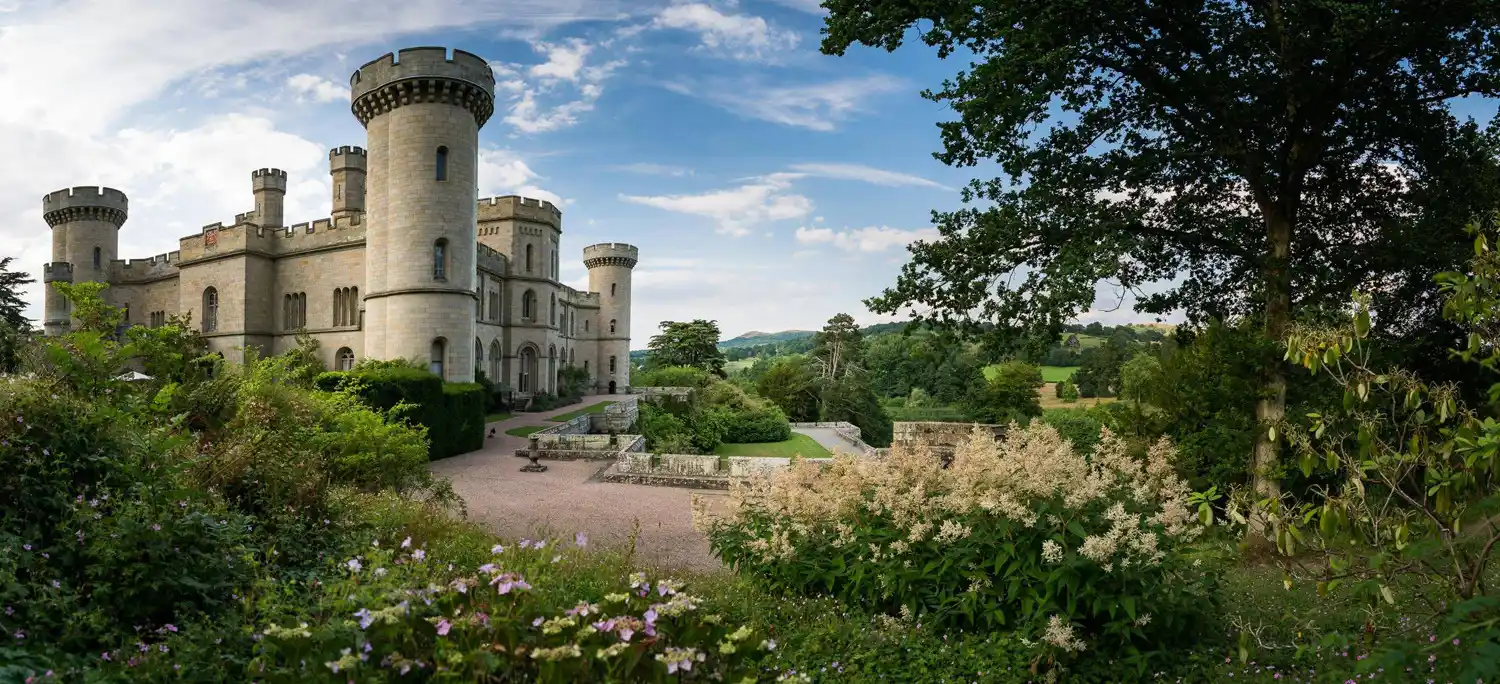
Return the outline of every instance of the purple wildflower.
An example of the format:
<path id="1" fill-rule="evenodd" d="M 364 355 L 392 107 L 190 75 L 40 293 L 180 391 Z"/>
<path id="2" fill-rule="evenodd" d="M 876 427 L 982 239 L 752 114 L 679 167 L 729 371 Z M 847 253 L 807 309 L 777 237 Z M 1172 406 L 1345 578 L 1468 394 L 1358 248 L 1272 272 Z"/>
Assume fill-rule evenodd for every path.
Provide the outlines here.
<path id="1" fill-rule="evenodd" d="M 441 636 L 446 636 L 450 630 L 452 625 L 448 620 L 442 618 L 437 625 L 437 634 Z"/>
<path id="2" fill-rule="evenodd" d="M 355 559 L 350 559 L 346 564 L 349 569 L 353 572 L 357 573 L 362 569 L 362 565 L 356 557 Z"/>
<path id="3" fill-rule="evenodd" d="M 354 616 L 359 618 L 359 625 L 362 630 L 367 628 L 372 624 L 374 619 L 373 616 L 367 608 L 361 608 L 360 610 L 354 613 Z"/>
<path id="4" fill-rule="evenodd" d="M 154 531 L 160 531 L 161 527 L 159 524 L 153 524 L 150 528 Z"/>
<path id="5" fill-rule="evenodd" d="M 654 625 L 658 615 L 654 608 L 648 608 L 646 612 L 642 616 L 645 622 L 649 625 Z"/>
<path id="6" fill-rule="evenodd" d="M 412 552 L 412 558 L 417 561 L 422 561 L 425 557 L 425 551 L 421 549 L 417 549 Z"/>
<path id="7" fill-rule="evenodd" d="M 575 533 L 575 544 L 579 547 L 583 547 L 587 546 L 588 540 L 588 536 L 581 532 Z"/>
<path id="8" fill-rule="evenodd" d="M 400 546 L 402 548 L 409 548 L 411 542 L 411 538 L 407 536 L 403 541 Z"/>
<path id="9" fill-rule="evenodd" d="M 504 546 L 499 544 L 495 544 L 491 550 L 492 554 L 499 554 L 504 552 Z"/>

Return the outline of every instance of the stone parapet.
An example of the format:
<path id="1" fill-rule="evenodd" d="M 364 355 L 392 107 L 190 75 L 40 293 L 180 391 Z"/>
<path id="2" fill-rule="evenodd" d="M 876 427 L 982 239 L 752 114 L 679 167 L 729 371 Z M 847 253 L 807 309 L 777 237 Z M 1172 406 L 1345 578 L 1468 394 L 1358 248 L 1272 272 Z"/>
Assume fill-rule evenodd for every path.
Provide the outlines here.
<path id="1" fill-rule="evenodd" d="M 128 217 L 128 199 L 122 191 L 107 187 L 80 186 L 48 193 L 43 199 L 43 217 L 50 227 L 69 222 L 85 220 L 98 220 L 108 222 L 120 228 Z"/>
<path id="2" fill-rule="evenodd" d="M 408 104 L 429 102 L 450 104 L 468 109 L 481 127 L 493 115 L 495 78 L 488 62 L 479 56 L 460 50 L 453 50 L 451 57 L 446 47 L 415 47 L 389 53 L 364 65 L 351 75 L 351 108 L 356 118 L 365 126 L 376 116 Z"/>

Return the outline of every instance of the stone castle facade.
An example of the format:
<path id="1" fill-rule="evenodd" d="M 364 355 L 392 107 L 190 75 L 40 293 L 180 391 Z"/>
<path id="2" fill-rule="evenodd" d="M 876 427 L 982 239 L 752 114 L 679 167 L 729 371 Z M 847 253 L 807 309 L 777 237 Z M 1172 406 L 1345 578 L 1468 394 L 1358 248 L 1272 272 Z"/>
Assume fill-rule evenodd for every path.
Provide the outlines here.
<path id="1" fill-rule="evenodd" d="M 560 372 L 569 365 L 587 370 L 595 392 L 614 393 L 629 388 L 629 342 L 632 270 L 638 259 L 637 247 L 620 243 L 594 244 L 582 250 L 591 291 L 579 291 L 560 283 L 561 211 L 549 202 L 513 196 L 477 198 L 478 132 L 494 112 L 494 75 L 484 59 L 464 51 L 422 47 L 391 53 L 362 66 L 351 77 L 353 115 L 367 128 L 366 148 L 343 146 L 329 151 L 333 215 L 307 223 L 286 224 L 282 215 L 288 174 L 269 168 L 251 172 L 254 210 L 237 215 L 232 225 L 213 224 L 179 241 L 179 250 L 145 259 L 117 259 L 118 233 L 129 215 L 126 194 L 111 188 L 79 187 L 47 194 L 42 215 L 53 231 L 52 261 L 44 266 L 46 335 L 60 335 L 72 326 L 68 304 L 51 283 L 87 281 L 107 282 L 106 301 L 125 310 L 126 325 L 163 325 L 169 315 L 188 314 L 216 353 L 238 360 L 248 348 L 272 355 L 294 348 L 299 332 L 316 338 L 328 368 L 344 369 L 363 359 L 417 359 L 451 382 L 473 381 L 477 370 L 523 394 L 556 391 Z"/>

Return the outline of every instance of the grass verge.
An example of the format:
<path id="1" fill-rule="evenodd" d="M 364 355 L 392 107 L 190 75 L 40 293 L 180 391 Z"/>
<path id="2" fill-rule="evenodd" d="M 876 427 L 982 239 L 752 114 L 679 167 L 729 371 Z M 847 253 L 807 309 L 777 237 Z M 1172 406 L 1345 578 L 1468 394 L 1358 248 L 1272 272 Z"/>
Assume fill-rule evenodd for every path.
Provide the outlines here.
<path id="1" fill-rule="evenodd" d="M 720 444 L 715 450 L 715 455 L 726 456 L 781 457 L 788 458 L 799 455 L 806 458 L 825 458 L 831 455 L 828 450 L 811 437 L 798 433 L 793 433 L 792 438 L 778 442 L 760 443 Z"/>
<path id="2" fill-rule="evenodd" d="M 553 422 L 565 422 L 582 415 L 594 414 L 603 412 L 607 406 L 618 403 L 614 401 L 604 401 L 547 419 Z"/>

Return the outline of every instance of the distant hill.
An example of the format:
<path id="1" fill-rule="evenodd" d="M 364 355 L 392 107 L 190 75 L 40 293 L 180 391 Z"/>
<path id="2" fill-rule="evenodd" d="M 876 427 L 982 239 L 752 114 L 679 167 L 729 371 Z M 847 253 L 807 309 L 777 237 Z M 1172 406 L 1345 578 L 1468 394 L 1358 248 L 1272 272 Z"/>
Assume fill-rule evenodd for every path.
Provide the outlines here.
<path id="1" fill-rule="evenodd" d="M 751 331 L 731 339 L 720 341 L 718 346 L 721 350 L 791 341 L 811 337 L 816 332 L 803 330 L 787 330 L 778 332 L 769 332 Z"/>

